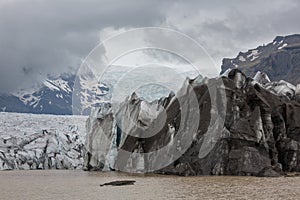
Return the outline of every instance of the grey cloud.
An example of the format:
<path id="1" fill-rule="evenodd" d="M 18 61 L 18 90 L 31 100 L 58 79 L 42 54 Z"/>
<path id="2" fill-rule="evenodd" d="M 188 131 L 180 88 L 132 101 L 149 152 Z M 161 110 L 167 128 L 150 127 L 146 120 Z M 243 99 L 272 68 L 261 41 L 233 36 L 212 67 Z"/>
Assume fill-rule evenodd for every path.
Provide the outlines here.
<path id="1" fill-rule="evenodd" d="M 31 0 L 1 0 L 0 5 L 0 91 L 11 90 L 21 86 L 25 86 L 41 80 L 48 74 L 53 74 L 70 71 L 79 65 L 81 61 L 99 41 L 99 32 L 110 26 L 115 30 L 134 27 L 159 26 L 174 28 L 189 35 L 205 47 L 219 66 L 222 58 L 235 56 L 240 51 L 255 47 L 263 43 L 269 42 L 277 35 L 284 35 L 300 32 L 300 26 L 298 21 L 300 17 L 300 2 L 296 0 L 272 0 L 262 1 L 258 0 L 246 1 L 233 0 L 229 1 L 219 1 L 213 0 L 207 1 L 189 0 L 191 1 L 129 0 L 125 1 L 119 0 L 67 0 L 63 1 L 55 0 L 45 0 L 41 1 Z"/>
<path id="2" fill-rule="evenodd" d="M 54 74 L 69 71 L 80 64 L 80 62 L 99 41 L 99 31 L 108 26 L 117 27 L 128 27 L 151 26 L 164 20 L 163 11 L 165 6 L 159 1 L 143 1 L 135 0 L 123 1 L 105 0 L 101 1 L 91 0 L 84 1 L 82 0 L 74 1 L 68 0 L 64 1 L 54 0 L 45 1 L 25 0 L 4 1 L 0 5 L 0 67 L 1 71 L 0 78 L 0 92 L 11 90 L 28 85 L 29 86 L 35 82 L 41 80 L 48 74 Z"/>
<path id="3" fill-rule="evenodd" d="M 199 41 L 208 51 L 218 65 L 221 65 L 222 58 L 235 56 L 240 51 L 244 51 L 250 48 L 254 48 L 264 43 L 270 42 L 278 35 L 286 35 L 300 32 L 300 24 L 297 22 L 300 17 L 300 12 L 296 11 L 300 9 L 300 1 L 292 0 L 283 1 L 279 0 L 271 1 L 272 0 L 262 1 L 257 0 L 249 1 L 241 1 L 235 0 L 223 2 L 213 0 L 205 3 L 198 1 L 193 1 L 193 4 L 185 4 L 181 2 L 172 8 L 167 16 L 167 24 L 179 30 L 184 31 Z M 185 26 L 185 21 L 192 25 Z M 176 18 L 172 13 L 178 13 Z"/>

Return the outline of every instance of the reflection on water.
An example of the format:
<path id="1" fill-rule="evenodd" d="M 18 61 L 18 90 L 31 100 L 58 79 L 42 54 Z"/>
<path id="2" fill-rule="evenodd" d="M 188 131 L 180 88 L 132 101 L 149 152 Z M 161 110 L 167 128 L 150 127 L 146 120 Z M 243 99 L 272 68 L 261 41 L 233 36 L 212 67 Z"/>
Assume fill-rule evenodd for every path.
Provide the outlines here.
<path id="1" fill-rule="evenodd" d="M 133 175 L 121 173 L 107 172 L 60 171 L 0 171 L 0 200 L 27 199 L 108 199 L 171 199 L 300 199 L 300 177 L 263 178 L 249 177 L 220 177 L 216 176 L 212 177 L 183 177 L 155 175 Z M 106 182 L 117 180 L 123 180 L 125 179 L 136 180 L 135 185 L 121 186 L 110 186 L 100 187 L 99 185 Z"/>

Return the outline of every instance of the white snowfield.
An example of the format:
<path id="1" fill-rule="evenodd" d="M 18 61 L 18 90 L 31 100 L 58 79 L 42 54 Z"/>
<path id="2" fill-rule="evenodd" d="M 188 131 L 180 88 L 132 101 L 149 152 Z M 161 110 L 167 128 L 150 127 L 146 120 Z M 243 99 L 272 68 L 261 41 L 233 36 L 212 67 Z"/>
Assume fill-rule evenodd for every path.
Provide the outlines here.
<path id="1" fill-rule="evenodd" d="M 84 144 L 85 138 L 85 122 L 87 118 L 86 116 L 70 116 L 48 115 L 33 114 L 11 113 L 0 112 L 0 170 L 17 169 L 81 169 L 83 165 Z"/>

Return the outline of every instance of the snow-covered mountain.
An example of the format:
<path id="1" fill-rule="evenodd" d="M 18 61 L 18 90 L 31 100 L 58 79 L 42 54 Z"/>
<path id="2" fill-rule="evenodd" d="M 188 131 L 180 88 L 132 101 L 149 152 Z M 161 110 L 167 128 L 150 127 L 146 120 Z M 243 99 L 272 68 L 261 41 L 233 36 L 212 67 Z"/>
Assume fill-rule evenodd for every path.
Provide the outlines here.
<path id="1" fill-rule="evenodd" d="M 12 112 L 30 113 L 51 114 L 72 114 L 72 97 L 74 89 L 73 87 L 75 80 L 76 76 L 73 74 L 64 74 L 57 77 L 48 77 L 39 87 L 28 89 L 21 89 L 15 92 L 3 94 L 0 95 L 0 107 L 1 111 Z M 83 87 L 84 93 L 81 94 L 86 97 L 89 96 L 98 95 L 97 92 L 101 95 L 105 95 L 109 89 L 103 84 L 99 85 L 99 90 L 94 90 L 94 86 L 90 85 L 89 80 L 87 79 L 84 86 L 89 89 L 84 90 L 85 88 Z M 87 101 L 85 98 L 83 101 Z"/>
<path id="2" fill-rule="evenodd" d="M 55 78 L 50 77 L 44 81 L 41 85 L 36 88 L 26 89 L 21 89 L 15 92 L 3 94 L 0 95 L 0 107 L 2 111 L 13 112 L 43 113 L 48 113 L 59 114 L 70 113 L 71 111 L 68 105 L 69 105 L 71 100 L 72 87 L 74 76 L 63 76 Z"/>
<path id="3" fill-rule="evenodd" d="M 97 107 L 101 104 L 111 100 L 114 89 L 119 89 L 116 93 L 120 93 L 120 90 L 123 96 L 131 94 L 133 88 L 142 83 L 152 82 L 153 75 L 145 75 L 142 70 L 133 70 L 135 67 L 123 66 L 109 66 L 101 78 L 101 82 L 88 68 L 83 72 L 75 74 L 63 74 L 59 76 L 50 76 L 39 86 L 35 88 L 25 89 L 21 89 L 15 92 L 7 93 L 0 93 L 0 111 L 9 112 L 48 114 L 52 114 L 67 115 L 71 114 L 82 115 L 89 115 L 91 107 Z M 135 91 L 138 95 L 148 100 L 152 100 L 167 96 L 169 95 L 170 89 L 161 87 L 159 84 L 147 84 Z M 182 82 L 182 78 L 195 76 L 195 72 L 188 71 L 180 72 L 181 76 L 179 80 L 176 76 L 171 79 L 164 80 L 166 86 L 174 84 L 176 78 L 178 82 Z M 152 73 L 160 74 L 159 69 L 153 69 Z M 157 75 L 156 79 L 166 79 L 165 77 Z M 117 85 L 121 85 L 121 89 Z"/>
<path id="4" fill-rule="evenodd" d="M 238 57 L 230 59 L 228 58 L 223 59 L 221 75 L 228 69 L 238 68 L 239 69 L 252 78 L 258 70 L 259 71 L 267 73 L 271 80 L 274 81 L 284 80 L 289 82 L 293 84 L 300 84 L 300 34 L 294 34 L 294 35 L 282 36 L 277 36 L 273 41 L 268 44 L 260 46 L 254 49 L 251 49 L 246 52 L 241 52 L 236 56 Z"/>

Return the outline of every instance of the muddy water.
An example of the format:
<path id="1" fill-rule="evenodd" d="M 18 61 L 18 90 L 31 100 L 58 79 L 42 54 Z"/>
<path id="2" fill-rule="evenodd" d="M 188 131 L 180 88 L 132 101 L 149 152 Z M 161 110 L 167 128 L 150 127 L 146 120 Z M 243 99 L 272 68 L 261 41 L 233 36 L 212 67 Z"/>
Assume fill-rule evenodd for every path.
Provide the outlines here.
<path id="1" fill-rule="evenodd" d="M 249 177 L 183 177 L 155 175 L 130 175 L 121 173 L 107 172 L 109 173 L 74 171 L 51 171 L 0 171 L 0 200 L 29 199 L 35 200 L 38 199 L 101 199 L 194 199 L 300 199 L 300 177 L 263 178 Z M 99 187 L 99 184 L 111 181 L 125 179 L 136 180 L 135 185 L 121 186 L 111 186 Z"/>

